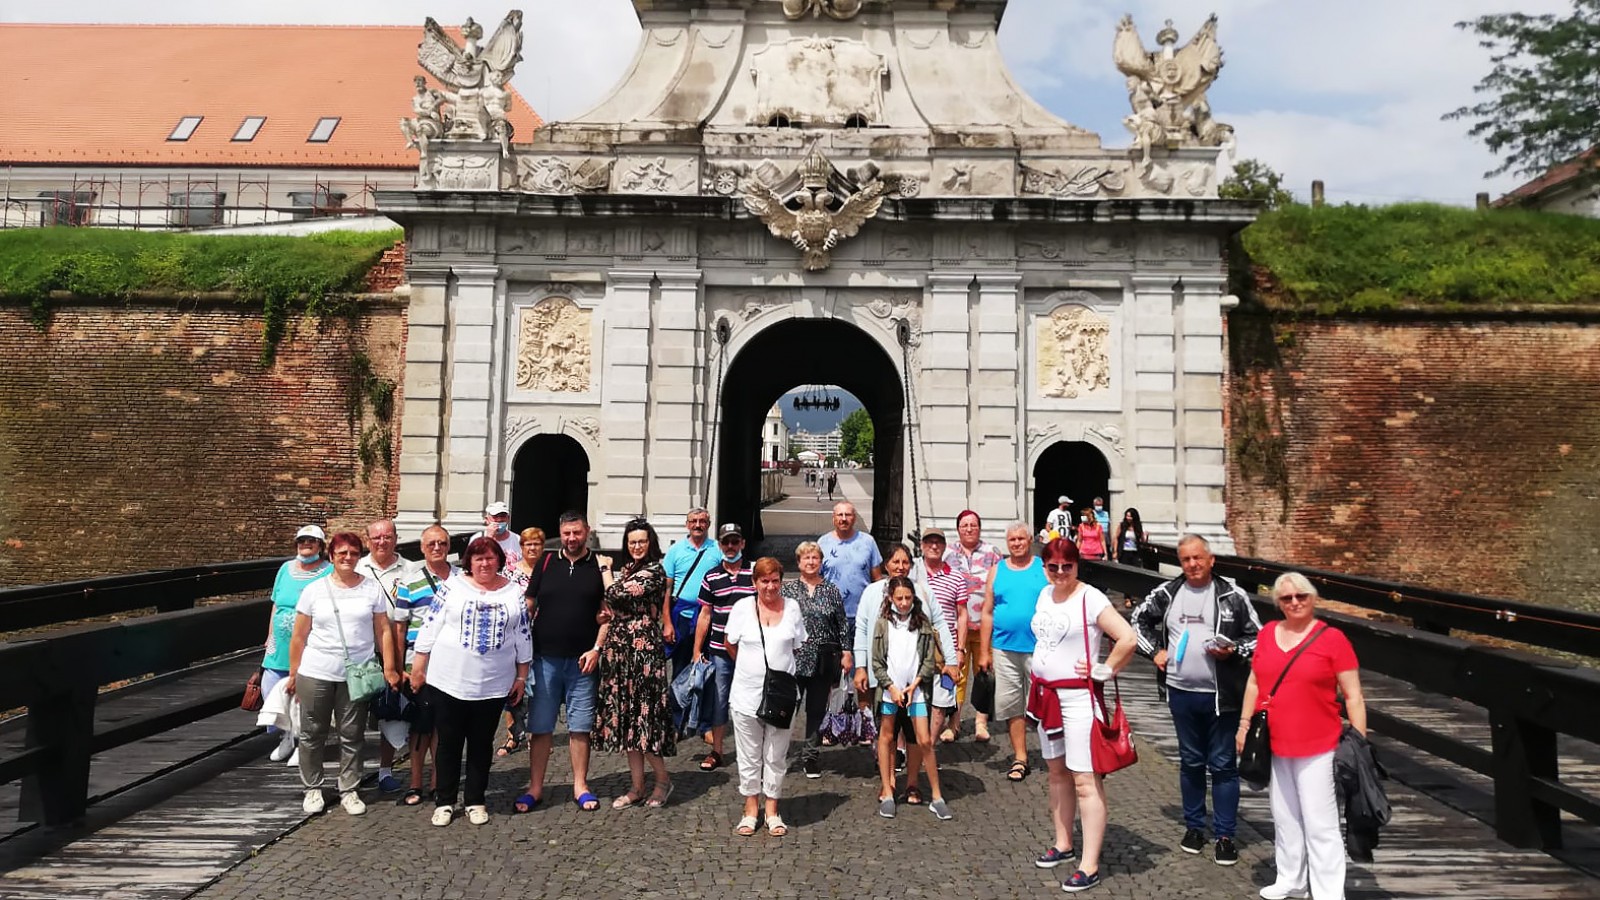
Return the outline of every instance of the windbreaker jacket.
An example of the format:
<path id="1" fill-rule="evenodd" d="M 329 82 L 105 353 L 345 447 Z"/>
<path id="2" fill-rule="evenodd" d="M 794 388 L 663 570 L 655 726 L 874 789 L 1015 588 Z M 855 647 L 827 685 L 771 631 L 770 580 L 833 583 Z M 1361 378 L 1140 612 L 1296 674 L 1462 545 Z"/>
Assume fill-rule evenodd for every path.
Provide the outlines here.
<path id="1" fill-rule="evenodd" d="M 1235 642 L 1235 652 L 1231 656 L 1215 660 L 1218 689 L 1216 696 L 1216 712 L 1240 710 L 1260 627 L 1260 622 L 1253 605 L 1237 585 L 1225 577 L 1213 575 L 1212 584 L 1216 631 Z M 1185 579 L 1181 576 L 1155 588 L 1133 612 L 1131 619 L 1137 642 L 1137 652 L 1149 658 L 1168 646 L 1166 621 L 1168 609 Z"/>
<path id="2" fill-rule="evenodd" d="M 1363 862 L 1372 861 L 1372 850 L 1378 846 L 1380 828 L 1390 820 L 1391 808 L 1381 781 L 1388 776 L 1376 759 L 1375 749 L 1353 726 L 1345 724 L 1335 751 L 1334 766 L 1336 793 L 1345 808 L 1347 847 L 1352 859 Z"/>

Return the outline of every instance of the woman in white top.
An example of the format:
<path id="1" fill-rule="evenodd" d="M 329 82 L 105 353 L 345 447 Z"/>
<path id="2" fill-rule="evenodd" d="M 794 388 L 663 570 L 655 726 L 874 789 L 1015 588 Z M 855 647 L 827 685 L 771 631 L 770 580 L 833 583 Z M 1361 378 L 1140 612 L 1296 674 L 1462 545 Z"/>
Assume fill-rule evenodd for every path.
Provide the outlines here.
<path id="1" fill-rule="evenodd" d="M 521 587 L 501 574 L 506 564 L 504 551 L 493 538 L 479 535 L 470 542 L 464 554 L 465 572 L 451 579 L 444 600 L 432 610 L 418 634 L 409 682 L 414 693 L 426 688 L 434 710 L 437 784 L 432 825 L 449 826 L 460 788 L 468 821 L 479 826 L 489 821 L 485 799 L 489 770 L 493 760 L 495 734 L 501 711 L 523 699 L 532 655 L 531 632 Z M 461 773 L 464 754 L 466 767 L 464 786 Z"/>
<path id="2" fill-rule="evenodd" d="M 1137 644 L 1131 627 L 1100 590 L 1078 580 L 1079 549 L 1067 538 L 1059 538 L 1046 545 L 1042 557 L 1050 584 L 1040 592 L 1031 626 L 1036 642 L 1030 670 L 1029 716 L 1039 722 L 1041 752 L 1048 764 L 1050 805 L 1055 833 L 1053 844 L 1035 862 L 1040 868 L 1052 868 L 1073 858 L 1071 829 L 1075 813 L 1082 818 L 1082 858 L 1075 872 L 1062 887 L 1069 892 L 1085 890 L 1099 883 L 1099 859 L 1108 817 L 1102 776 L 1093 771 L 1090 746 L 1091 728 L 1098 711 L 1091 690 L 1125 667 Z M 1104 663 L 1096 663 L 1103 633 L 1116 643 Z"/>
<path id="3" fill-rule="evenodd" d="M 753 835 L 757 827 L 758 798 L 764 795 L 766 824 L 770 835 L 779 838 L 788 832 L 776 805 L 781 793 L 792 729 L 775 726 L 757 717 L 768 668 L 795 674 L 795 653 L 807 636 L 800 602 L 786 599 L 781 592 L 783 568 L 778 559 L 767 557 L 757 560 L 752 567 L 756 597 L 738 600 L 729 614 L 724 641 L 735 664 L 728 702 L 735 734 L 740 786 L 745 805 L 735 832 L 742 836 Z"/>
<path id="4" fill-rule="evenodd" d="M 301 706 L 299 769 L 305 793 L 302 809 L 309 814 L 321 813 L 326 803 L 322 792 L 324 744 L 332 722 L 336 724 L 340 746 L 339 788 L 343 809 L 352 816 L 365 813 L 365 805 L 356 792 L 361 778 L 361 757 L 369 700 L 352 701 L 345 680 L 345 662 L 368 662 L 381 652 L 386 679 L 391 687 L 398 687 L 400 677 L 385 593 L 376 581 L 355 571 L 364 550 L 360 536 L 350 532 L 335 533 L 328 545 L 334 572 L 301 590 L 290 645 L 290 671 L 285 690 L 298 696 Z"/>

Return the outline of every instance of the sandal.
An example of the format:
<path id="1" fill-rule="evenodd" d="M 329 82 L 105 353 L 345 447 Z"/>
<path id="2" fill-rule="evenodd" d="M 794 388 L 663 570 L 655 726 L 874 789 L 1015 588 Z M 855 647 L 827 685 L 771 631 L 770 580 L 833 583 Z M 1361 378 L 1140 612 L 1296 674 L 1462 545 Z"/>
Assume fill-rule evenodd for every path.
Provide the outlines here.
<path id="1" fill-rule="evenodd" d="M 940 732 L 939 739 L 942 743 L 951 744 L 957 740 L 957 731 L 948 728 Z"/>
<path id="2" fill-rule="evenodd" d="M 518 739 L 508 736 L 506 740 L 495 752 L 496 758 L 504 758 L 518 751 L 521 747 L 521 743 Z"/>
<path id="3" fill-rule="evenodd" d="M 418 806 L 426 799 L 426 795 L 422 790 L 413 788 L 406 791 L 400 799 L 399 804 L 405 806 Z"/>
<path id="4" fill-rule="evenodd" d="M 987 743 L 991 740 L 991 736 L 986 726 L 980 725 L 975 728 L 974 741 L 981 743 Z"/>
<path id="5" fill-rule="evenodd" d="M 634 806 L 640 803 L 641 798 L 636 796 L 631 791 L 614 799 L 612 806 L 612 810 L 623 810 Z"/>
<path id="6" fill-rule="evenodd" d="M 768 831 L 770 836 L 777 837 L 781 837 L 787 835 L 787 826 L 779 816 L 769 816 L 766 821 Z"/>
<path id="7" fill-rule="evenodd" d="M 710 772 L 722 766 L 724 761 L 722 755 L 716 751 L 714 750 L 708 752 L 699 765 L 701 771 Z"/>
<path id="8" fill-rule="evenodd" d="M 666 805 L 670 798 L 674 789 L 675 784 L 669 781 L 664 787 L 658 783 L 655 787 L 645 806 L 651 809 L 658 809 Z"/>
<path id="9" fill-rule="evenodd" d="M 586 791 L 576 796 L 573 800 L 574 804 L 581 810 L 586 811 L 594 811 L 598 809 L 599 805 L 599 800 L 593 793 Z"/>
<path id="10" fill-rule="evenodd" d="M 917 806 L 923 805 L 924 801 L 922 796 L 918 787 L 909 787 L 905 793 L 903 801 L 906 805 Z"/>
<path id="11" fill-rule="evenodd" d="M 754 816 L 743 816 L 739 821 L 735 831 L 737 835 L 747 837 L 755 834 L 758 819 Z"/>
<path id="12" fill-rule="evenodd" d="M 514 814 L 524 814 L 533 811 L 542 800 L 530 793 L 525 793 L 514 800 L 513 811 Z"/>
<path id="13" fill-rule="evenodd" d="M 1031 772 L 1031 768 L 1027 762 L 1020 760 L 1015 760 L 1006 775 L 1007 780 L 1015 783 L 1024 781 Z"/>

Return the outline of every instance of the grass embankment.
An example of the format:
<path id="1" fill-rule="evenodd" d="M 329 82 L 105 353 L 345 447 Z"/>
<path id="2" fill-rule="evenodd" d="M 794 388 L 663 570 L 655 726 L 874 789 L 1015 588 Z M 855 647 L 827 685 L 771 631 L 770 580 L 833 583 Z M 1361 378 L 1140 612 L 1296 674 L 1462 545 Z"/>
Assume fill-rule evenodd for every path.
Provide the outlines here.
<path id="1" fill-rule="evenodd" d="M 260 307 L 266 326 L 265 357 L 270 358 L 288 323 L 291 309 L 313 314 L 339 313 L 341 302 L 360 289 L 365 275 L 385 251 L 403 236 L 399 229 L 381 232 L 331 232 L 302 237 L 150 233 L 107 229 L 66 227 L 0 231 L 0 295 L 28 301 L 38 324 L 49 320 L 51 292 L 63 291 L 87 298 L 126 300 L 142 293 L 232 293 L 240 303 Z"/>
<path id="2" fill-rule="evenodd" d="M 1404 204 L 1378 208 L 1351 206 L 1313 208 L 1299 204 L 1266 213 L 1241 235 L 1241 242 L 1254 271 L 1252 300 L 1273 311 L 1327 315 L 1413 309 L 1445 311 L 1490 310 L 1514 307 L 1600 303 L 1600 219 L 1517 210 L 1482 211 L 1428 204 Z"/>

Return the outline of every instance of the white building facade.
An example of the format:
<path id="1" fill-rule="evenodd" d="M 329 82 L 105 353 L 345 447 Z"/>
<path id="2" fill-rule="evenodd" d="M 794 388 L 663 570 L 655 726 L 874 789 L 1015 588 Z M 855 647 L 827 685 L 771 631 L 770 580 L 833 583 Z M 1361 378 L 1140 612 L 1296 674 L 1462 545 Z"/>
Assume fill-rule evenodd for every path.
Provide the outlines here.
<path id="1" fill-rule="evenodd" d="M 542 524 L 564 505 L 583 508 L 608 542 L 639 512 L 669 522 L 700 503 L 758 533 L 762 426 L 775 400 L 797 385 L 831 383 L 861 399 L 875 423 L 874 501 L 866 523 L 884 541 L 974 508 L 990 523 L 1040 519 L 1058 495 L 1106 496 L 1114 511 L 1136 505 L 1154 538 L 1195 530 L 1230 550 L 1224 519 L 1224 241 L 1254 218 L 1253 206 L 1216 199 L 1218 147 L 1175 139 L 1118 150 L 1048 112 L 1015 88 L 995 43 L 1005 0 L 634 0 L 645 29 L 637 59 L 621 85 L 591 113 L 539 130 L 532 146 L 437 142 L 427 190 L 380 193 L 379 210 L 407 226 L 411 296 L 399 503 L 402 531 L 439 519 L 456 531 L 478 525 L 486 498 L 512 497 L 514 524 Z"/>

